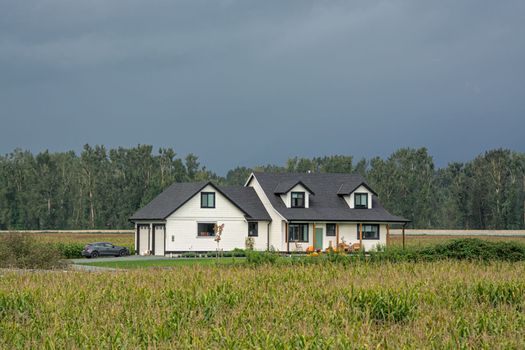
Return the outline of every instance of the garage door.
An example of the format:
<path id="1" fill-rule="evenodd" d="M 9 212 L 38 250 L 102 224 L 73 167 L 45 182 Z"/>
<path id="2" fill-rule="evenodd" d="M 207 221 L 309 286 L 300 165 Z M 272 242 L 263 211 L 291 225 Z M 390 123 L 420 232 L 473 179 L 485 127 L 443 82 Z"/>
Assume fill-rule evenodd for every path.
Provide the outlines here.
<path id="1" fill-rule="evenodd" d="M 142 255 L 148 254 L 147 253 L 149 249 L 149 225 L 140 225 L 139 228 L 139 254 Z"/>
<path id="2" fill-rule="evenodd" d="M 162 256 L 164 255 L 165 241 L 164 243 L 165 237 L 165 226 L 163 225 L 154 225 L 154 255 Z"/>

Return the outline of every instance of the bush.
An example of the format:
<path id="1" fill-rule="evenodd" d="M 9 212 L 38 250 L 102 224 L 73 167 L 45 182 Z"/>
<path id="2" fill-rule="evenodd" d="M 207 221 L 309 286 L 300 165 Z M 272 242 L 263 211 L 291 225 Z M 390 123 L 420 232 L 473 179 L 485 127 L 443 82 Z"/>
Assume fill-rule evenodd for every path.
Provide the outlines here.
<path id="1" fill-rule="evenodd" d="M 62 268 L 68 264 L 62 260 L 63 257 L 55 245 L 43 243 L 37 243 L 34 238 L 29 235 L 18 233 L 8 233 L 0 236 L 0 267 L 9 268 L 36 269 L 47 269 Z"/>
<path id="2" fill-rule="evenodd" d="M 465 238 L 463 239 L 457 239 L 430 247 L 423 248 L 420 252 L 421 257 L 432 257 L 436 259 L 478 260 L 491 260 L 514 261 L 521 261 L 525 260 L 525 246 L 516 242 L 493 242 L 476 238 Z"/>
<path id="3" fill-rule="evenodd" d="M 525 245 L 515 242 L 495 242 L 474 238 L 464 238 L 451 240 L 440 244 L 421 248 L 409 247 L 405 249 L 396 246 L 387 248 L 384 252 L 370 252 L 367 258 L 371 261 L 387 261 L 396 262 L 409 261 L 413 262 L 422 261 L 431 261 L 451 259 L 456 260 L 479 260 L 488 261 L 492 260 L 509 261 L 525 261 Z"/>
<path id="4" fill-rule="evenodd" d="M 270 251 L 251 251 L 247 250 L 246 252 L 245 250 L 246 258 L 246 263 L 252 265 L 258 266 L 259 265 L 274 264 L 276 263 L 279 256 L 276 252 Z"/>
<path id="5" fill-rule="evenodd" d="M 69 259 L 81 258 L 83 257 L 81 253 L 84 248 L 85 245 L 80 243 L 55 243 L 54 245 L 58 250 L 63 257 Z"/>

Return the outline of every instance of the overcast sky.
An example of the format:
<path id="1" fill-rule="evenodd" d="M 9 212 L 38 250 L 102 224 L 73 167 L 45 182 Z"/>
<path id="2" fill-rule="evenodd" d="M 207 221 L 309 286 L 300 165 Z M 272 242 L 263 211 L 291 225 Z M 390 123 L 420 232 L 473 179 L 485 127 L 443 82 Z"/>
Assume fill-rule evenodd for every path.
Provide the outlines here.
<path id="1" fill-rule="evenodd" d="M 85 143 L 127 147 L 142 144 L 174 148 L 181 157 L 193 151 L 209 169 L 222 174 L 233 166 L 281 163 L 289 157 L 349 154 L 358 157 L 387 156 L 400 147 L 428 147 L 438 165 L 467 160 L 491 148 L 503 147 L 525 152 L 525 0 L 486 1 L 481 0 L 391 1 L 226 0 L 222 1 L 126 0 L 0 0 L 0 153 L 7 153 L 18 147 L 36 152 L 47 149 L 54 151 L 79 150 Z"/>

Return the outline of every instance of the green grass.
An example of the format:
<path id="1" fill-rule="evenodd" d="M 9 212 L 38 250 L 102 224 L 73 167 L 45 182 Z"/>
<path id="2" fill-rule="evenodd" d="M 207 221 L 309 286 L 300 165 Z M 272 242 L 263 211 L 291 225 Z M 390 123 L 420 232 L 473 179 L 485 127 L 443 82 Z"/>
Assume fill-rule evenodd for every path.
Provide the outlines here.
<path id="1" fill-rule="evenodd" d="M 137 260 L 115 261 L 107 261 L 79 263 L 81 265 L 115 268 L 120 269 L 129 269 L 152 268 L 156 267 L 160 268 L 186 266 L 193 266 L 197 265 L 200 266 L 227 265 L 239 264 L 244 262 L 245 258 L 222 258 L 218 259 L 212 258 L 193 258 L 187 259 L 183 258 L 181 259 L 159 260 Z"/>

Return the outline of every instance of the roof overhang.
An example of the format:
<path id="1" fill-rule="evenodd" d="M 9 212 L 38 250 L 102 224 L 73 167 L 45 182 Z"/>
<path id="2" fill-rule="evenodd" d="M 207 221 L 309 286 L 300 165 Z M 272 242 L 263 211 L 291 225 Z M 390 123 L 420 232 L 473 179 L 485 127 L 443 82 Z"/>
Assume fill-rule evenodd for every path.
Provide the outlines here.
<path id="1" fill-rule="evenodd" d="M 297 180 L 299 181 L 292 182 L 284 187 L 280 189 L 278 189 L 279 185 L 279 183 L 277 187 L 275 191 L 274 189 L 274 194 L 283 194 L 287 193 L 292 189 L 298 185 L 300 185 L 306 189 L 310 194 L 315 195 L 315 193 L 305 184 L 301 180 Z"/>
<path id="2" fill-rule="evenodd" d="M 340 189 L 337 193 L 337 195 L 341 196 L 345 195 L 349 195 L 356 191 L 360 186 L 363 186 L 364 187 L 370 192 L 376 196 L 378 196 L 378 194 L 365 182 L 361 182 L 361 183 L 354 187 L 350 190 L 343 190 L 343 184 Z"/>

